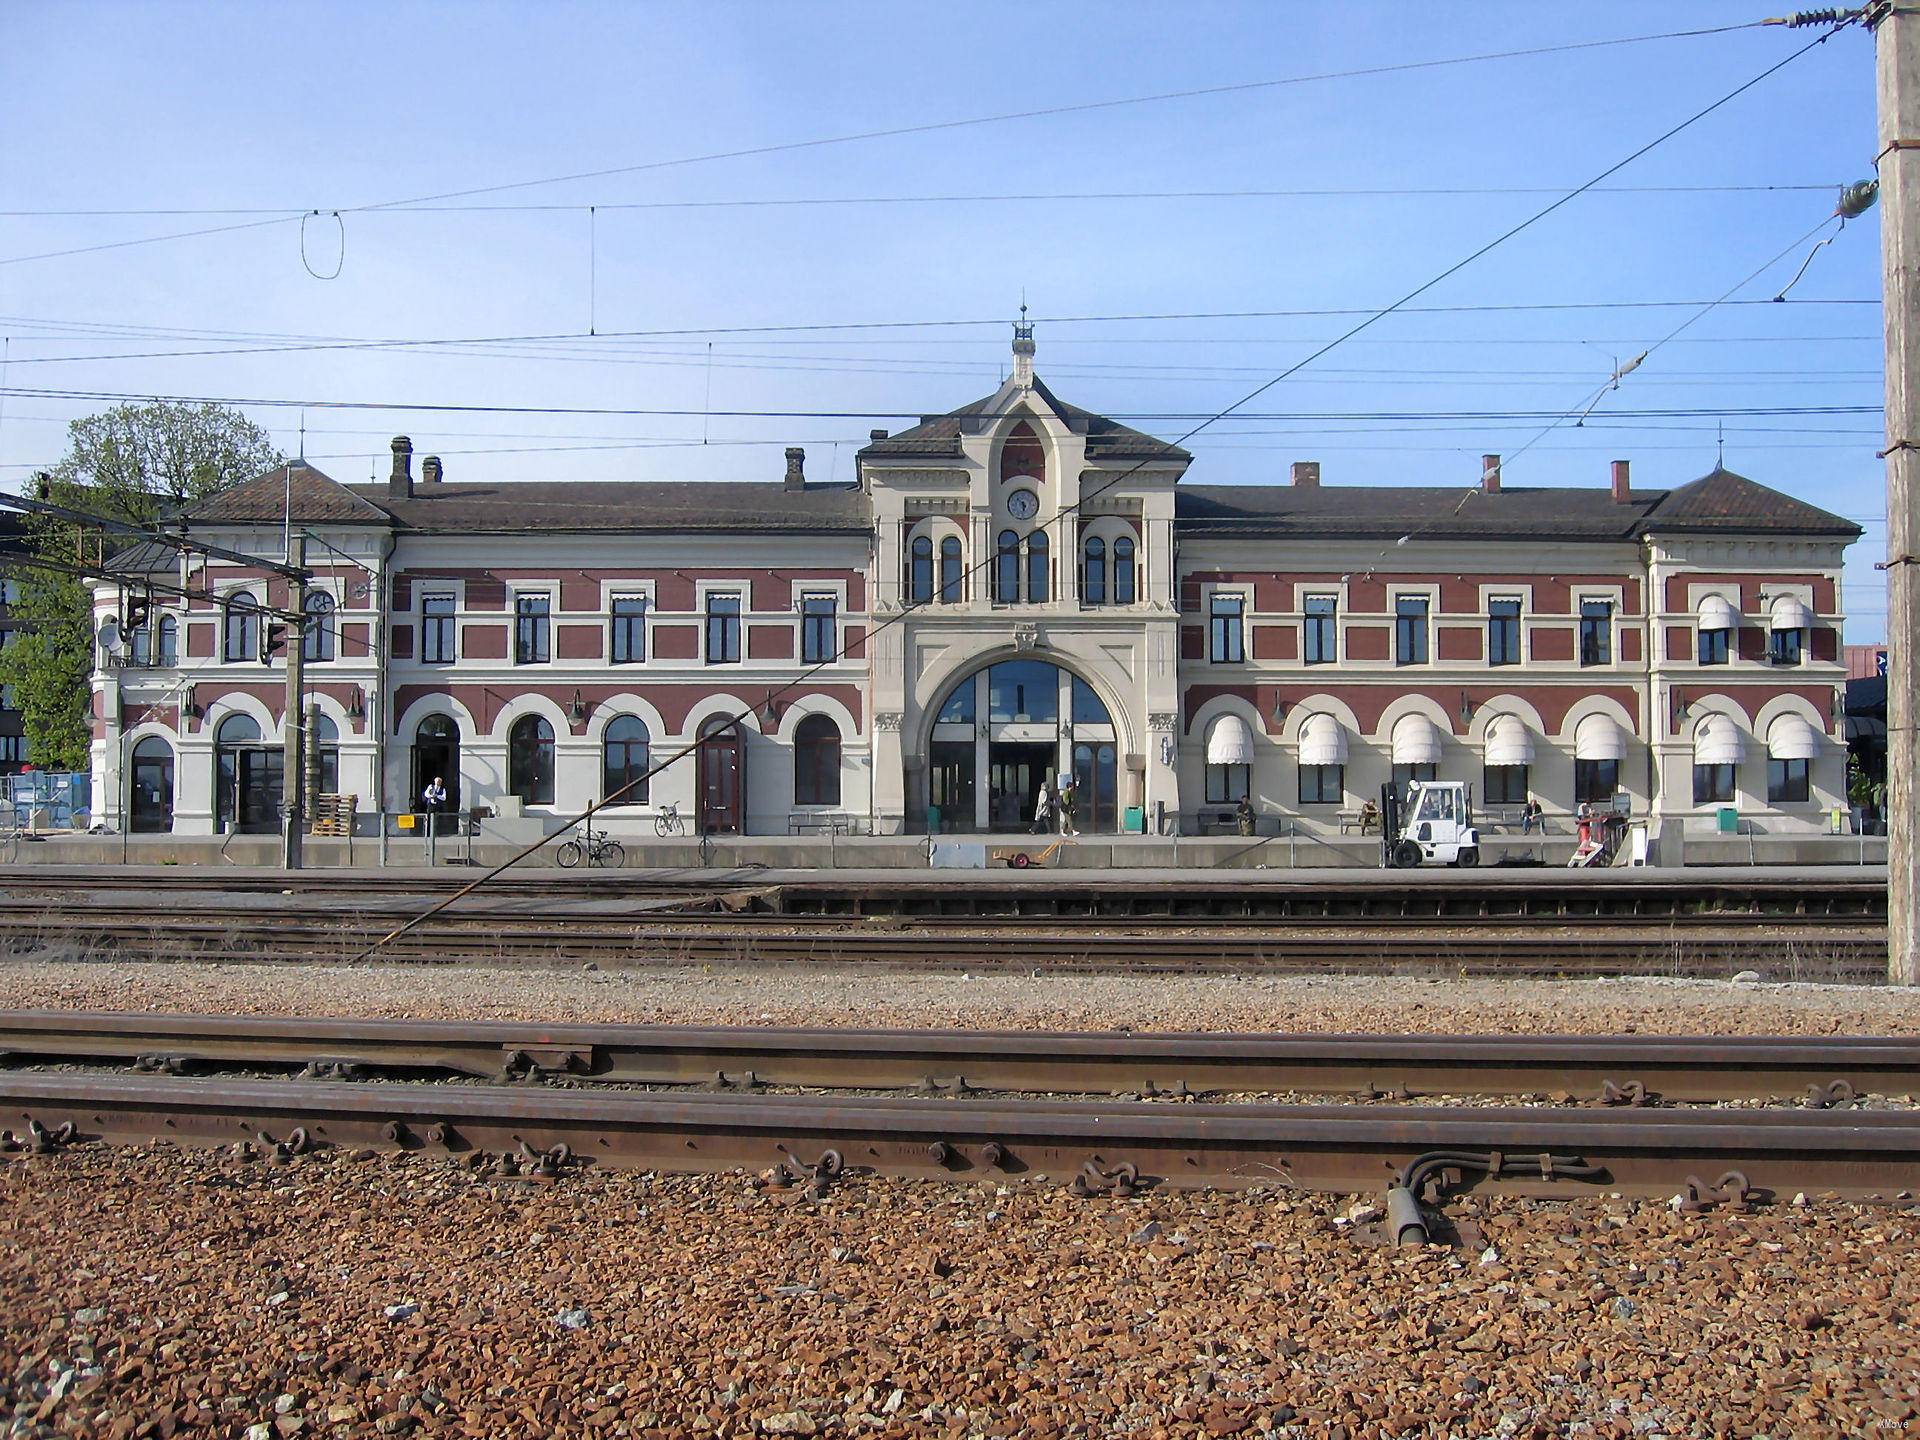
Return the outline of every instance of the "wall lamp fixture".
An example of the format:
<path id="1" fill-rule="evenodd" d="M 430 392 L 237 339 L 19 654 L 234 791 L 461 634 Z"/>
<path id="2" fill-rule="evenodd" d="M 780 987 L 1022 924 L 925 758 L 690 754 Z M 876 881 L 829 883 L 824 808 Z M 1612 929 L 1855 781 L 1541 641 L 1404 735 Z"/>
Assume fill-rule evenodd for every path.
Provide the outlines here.
<path id="1" fill-rule="evenodd" d="M 1470 695 L 1464 689 L 1460 694 L 1459 715 L 1463 724 L 1469 723 L 1474 715 L 1475 705 Z"/>
<path id="2" fill-rule="evenodd" d="M 581 692 L 577 686 L 572 695 L 568 708 L 567 713 L 570 724 L 577 727 L 585 723 L 587 713 Z"/>

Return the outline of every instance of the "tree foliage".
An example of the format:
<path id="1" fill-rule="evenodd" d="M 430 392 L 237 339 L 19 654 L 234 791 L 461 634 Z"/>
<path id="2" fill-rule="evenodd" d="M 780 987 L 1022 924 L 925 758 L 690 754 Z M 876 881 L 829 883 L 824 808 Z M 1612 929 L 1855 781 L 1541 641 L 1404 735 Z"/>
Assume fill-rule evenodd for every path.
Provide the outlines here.
<path id="1" fill-rule="evenodd" d="M 220 405 L 127 404 L 70 422 L 68 452 L 50 474 L 45 499 L 78 511 L 143 524 L 164 520 L 180 506 L 256 477 L 282 461 L 268 433 L 238 412 Z M 15 627 L 12 643 L 0 655 L 0 680 L 12 688 L 34 764 L 44 770 L 88 769 L 93 631 L 92 599 L 87 583 L 63 570 L 31 565 L 14 572 L 20 591 L 11 609 Z M 31 553 L 62 566 L 91 566 L 128 542 L 53 517 L 35 516 L 27 524 Z"/>

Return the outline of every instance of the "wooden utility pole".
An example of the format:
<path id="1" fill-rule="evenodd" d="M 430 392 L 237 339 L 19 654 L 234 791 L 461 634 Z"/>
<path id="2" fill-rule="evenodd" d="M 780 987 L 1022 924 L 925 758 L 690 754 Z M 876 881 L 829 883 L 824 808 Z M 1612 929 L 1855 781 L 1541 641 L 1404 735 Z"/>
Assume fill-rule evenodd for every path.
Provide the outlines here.
<path id="1" fill-rule="evenodd" d="M 1920 654 L 1920 451 L 1920 5 L 1910 0 L 1882 0 L 1867 10 L 1876 41 L 1878 131 L 1877 166 L 1882 229 L 1888 537 L 1887 722 L 1889 907 L 1889 982 L 1920 985 L 1920 793 Z"/>
<path id="2" fill-rule="evenodd" d="M 283 868 L 293 871 L 302 868 L 305 815 L 306 750 L 305 709 L 303 692 L 306 625 L 310 622 L 305 610 L 306 586 L 299 573 L 304 568 L 304 537 L 293 533 L 287 541 L 287 564 L 296 572 L 288 581 L 288 612 L 293 618 L 287 622 L 286 686 L 283 713 L 283 796 L 285 815 L 283 831 Z"/>

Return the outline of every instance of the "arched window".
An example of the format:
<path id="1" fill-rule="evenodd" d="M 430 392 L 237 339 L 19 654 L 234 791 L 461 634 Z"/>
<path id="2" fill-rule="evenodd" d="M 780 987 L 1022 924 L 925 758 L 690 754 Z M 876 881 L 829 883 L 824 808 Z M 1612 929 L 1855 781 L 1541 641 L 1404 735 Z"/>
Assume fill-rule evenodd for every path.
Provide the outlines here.
<path id="1" fill-rule="evenodd" d="M 424 717 L 417 725 L 412 752 L 413 777 L 410 804 L 416 807 L 422 804 L 425 791 L 438 779 L 445 793 L 444 810 L 449 813 L 459 810 L 461 773 L 459 730 L 455 722 L 443 713 Z"/>
<path id="2" fill-rule="evenodd" d="M 174 615 L 154 611 L 147 625 L 136 627 L 131 633 L 132 652 L 131 658 L 133 665 L 144 666 L 171 667 L 177 665 L 178 625 Z"/>
<path id="3" fill-rule="evenodd" d="M 1104 541 L 1098 535 L 1089 535 L 1084 542 L 1084 566 L 1082 598 L 1085 603 L 1092 605 L 1102 605 L 1106 603 L 1106 561 Z"/>
<path id="4" fill-rule="evenodd" d="M 643 778 L 649 769 L 650 735 L 646 725 L 637 716 L 623 715 L 611 721 L 606 728 L 603 741 L 603 799 L 618 795 L 617 804 L 644 804 L 648 802 L 649 784 Z"/>
<path id="5" fill-rule="evenodd" d="M 163 738 L 148 735 L 135 744 L 131 760 L 129 829 L 134 833 L 165 833 L 171 831 L 173 820 L 174 762 L 172 749 Z"/>
<path id="6" fill-rule="evenodd" d="M 317 789 L 320 794 L 335 795 L 339 794 L 339 734 L 336 723 L 325 713 L 315 709 L 308 711 L 311 717 L 308 741 L 313 748 L 313 772 L 317 777 Z"/>
<path id="7" fill-rule="evenodd" d="M 1018 478 L 1027 478 L 1044 482 L 1046 472 L 1044 448 L 1030 421 L 1022 420 L 1013 429 L 1002 447 L 999 475 L 1002 482 Z"/>
<path id="8" fill-rule="evenodd" d="M 1044 530 L 1035 530 L 1027 537 L 1027 598 L 1030 603 L 1045 603 L 1050 597 L 1050 561 L 1048 536 Z"/>
<path id="9" fill-rule="evenodd" d="M 933 594 L 932 541 L 928 535 L 922 534 L 913 538 L 910 548 L 909 597 L 910 603 L 921 604 L 931 602 Z"/>
<path id="10" fill-rule="evenodd" d="M 993 601 L 1002 604 L 1017 603 L 1019 596 L 1020 548 L 1017 533 L 1009 529 L 1001 531 L 998 537 L 994 575 Z"/>
<path id="11" fill-rule="evenodd" d="M 258 659 L 259 618 L 256 607 L 258 602 L 252 593 L 244 590 L 235 592 L 228 596 L 225 603 L 223 656 L 226 661 L 232 662 Z"/>
<path id="12" fill-rule="evenodd" d="M 1130 605 L 1136 603 L 1135 564 L 1135 543 L 1132 537 L 1124 535 L 1114 539 L 1112 550 L 1112 582 L 1113 602 L 1117 605 Z"/>
<path id="13" fill-rule="evenodd" d="M 942 540 L 940 550 L 940 598 L 943 603 L 959 603 L 962 597 L 962 548 L 959 536 L 949 535 Z"/>
<path id="14" fill-rule="evenodd" d="M 259 754 L 263 734 L 257 722 L 245 714 L 233 713 L 221 720 L 215 732 L 216 827 L 223 833 L 243 820 L 256 818 L 246 812 L 259 808 L 243 797 L 243 781 L 264 786 L 266 777 L 264 761 Z M 246 778 L 241 775 L 243 750 L 251 751 Z"/>
<path id="15" fill-rule="evenodd" d="M 509 733 L 509 790 L 526 805 L 550 805 L 554 803 L 554 733 L 549 723 L 542 717 L 530 714 L 515 721 Z"/>
<path id="16" fill-rule="evenodd" d="M 334 660 L 335 656 L 335 603 L 332 596 L 323 591 L 312 591 L 305 598 L 304 659 L 309 662 Z"/>
<path id="17" fill-rule="evenodd" d="M 827 716 L 816 714 L 804 718 L 796 728 L 794 746 L 795 780 L 794 800 L 796 805 L 839 805 L 841 797 L 840 771 L 841 761 L 841 736 L 835 722 Z"/>

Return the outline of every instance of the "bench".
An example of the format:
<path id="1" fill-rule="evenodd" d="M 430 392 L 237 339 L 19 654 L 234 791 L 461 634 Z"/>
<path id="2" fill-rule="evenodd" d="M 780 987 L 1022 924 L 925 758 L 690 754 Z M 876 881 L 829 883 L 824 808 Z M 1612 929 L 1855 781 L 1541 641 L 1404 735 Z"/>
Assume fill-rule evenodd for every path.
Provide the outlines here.
<path id="1" fill-rule="evenodd" d="M 1377 833 L 1380 827 L 1380 817 L 1378 811 L 1369 812 L 1363 809 L 1346 809 L 1336 812 L 1340 834 L 1346 834 L 1356 830 L 1362 834 Z"/>
<path id="2" fill-rule="evenodd" d="M 788 819 L 788 831 L 789 835 L 810 834 L 850 835 L 855 833 L 856 818 L 840 812 L 790 812 Z"/>

